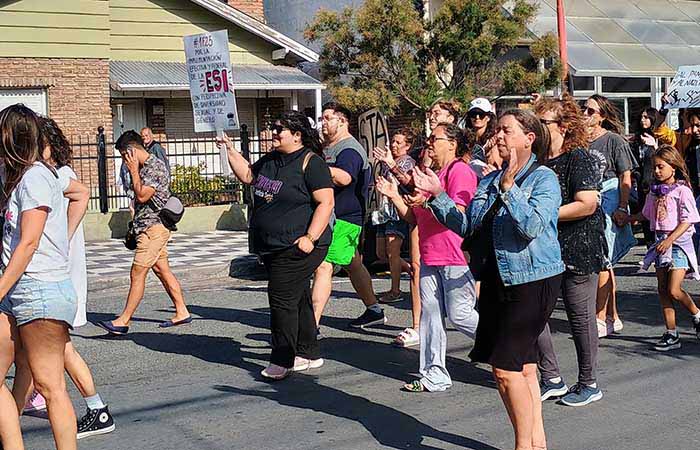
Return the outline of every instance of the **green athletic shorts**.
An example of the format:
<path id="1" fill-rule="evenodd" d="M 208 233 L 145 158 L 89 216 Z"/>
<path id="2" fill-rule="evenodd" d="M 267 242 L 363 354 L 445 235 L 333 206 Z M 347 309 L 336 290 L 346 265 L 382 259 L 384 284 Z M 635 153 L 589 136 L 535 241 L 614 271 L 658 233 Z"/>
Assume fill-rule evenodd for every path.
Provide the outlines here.
<path id="1" fill-rule="evenodd" d="M 360 226 L 341 220 L 336 220 L 333 230 L 332 239 L 325 261 L 334 264 L 345 266 L 349 265 L 357 249 L 362 229 Z"/>

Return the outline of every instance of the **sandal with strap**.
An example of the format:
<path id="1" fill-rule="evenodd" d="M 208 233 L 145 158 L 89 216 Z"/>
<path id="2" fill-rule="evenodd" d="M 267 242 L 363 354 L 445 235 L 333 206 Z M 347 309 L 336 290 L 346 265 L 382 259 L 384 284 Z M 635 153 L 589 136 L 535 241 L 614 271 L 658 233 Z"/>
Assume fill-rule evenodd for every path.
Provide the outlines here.
<path id="1" fill-rule="evenodd" d="M 400 292 L 394 292 L 388 291 L 381 294 L 378 298 L 379 303 L 386 304 L 394 303 L 399 302 L 403 300 L 403 292 L 399 291 Z"/>
<path id="2" fill-rule="evenodd" d="M 420 337 L 418 333 L 415 329 L 411 328 L 405 328 L 392 342 L 392 344 L 397 347 L 406 348 L 418 345 L 420 344 Z"/>
<path id="3" fill-rule="evenodd" d="M 416 393 L 425 392 L 427 391 L 420 381 L 421 380 L 415 380 L 408 384 L 404 384 L 402 390 L 409 392 Z"/>

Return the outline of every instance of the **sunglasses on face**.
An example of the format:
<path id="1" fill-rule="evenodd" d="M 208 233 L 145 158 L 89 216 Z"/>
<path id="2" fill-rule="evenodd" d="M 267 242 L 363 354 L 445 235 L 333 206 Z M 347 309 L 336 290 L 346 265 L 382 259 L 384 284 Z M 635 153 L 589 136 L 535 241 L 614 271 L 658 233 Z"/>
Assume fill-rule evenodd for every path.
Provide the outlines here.
<path id="1" fill-rule="evenodd" d="M 480 111 L 476 111 L 474 112 L 470 112 L 467 116 L 471 119 L 484 119 L 482 118 L 486 117 L 486 113 Z"/>
<path id="2" fill-rule="evenodd" d="M 600 112 L 600 111 L 590 107 L 584 107 L 583 112 L 584 110 L 584 113 L 590 116 Z"/>
<path id="3" fill-rule="evenodd" d="M 287 128 L 280 124 L 276 124 L 271 127 L 271 131 L 272 131 L 279 135 L 280 134 Z"/>
<path id="4" fill-rule="evenodd" d="M 540 119 L 541 124 L 547 126 L 550 124 L 558 124 L 561 122 L 558 120 L 554 120 Z"/>

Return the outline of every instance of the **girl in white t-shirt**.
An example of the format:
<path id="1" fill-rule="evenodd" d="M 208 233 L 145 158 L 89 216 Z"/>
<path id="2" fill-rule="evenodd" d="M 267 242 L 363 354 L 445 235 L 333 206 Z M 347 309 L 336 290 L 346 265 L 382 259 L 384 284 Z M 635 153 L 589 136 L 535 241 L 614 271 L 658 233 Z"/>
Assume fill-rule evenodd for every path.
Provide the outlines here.
<path id="1" fill-rule="evenodd" d="M 69 330 L 75 317 L 77 306 L 77 298 L 70 279 L 68 261 L 69 239 L 75 232 L 87 208 L 89 193 L 85 187 L 74 181 L 60 179 L 54 169 L 41 161 L 43 141 L 38 117 L 28 107 L 17 104 L 0 111 L 0 155 L 5 165 L 5 177 L 2 190 L 4 214 L 2 261 L 6 267 L 0 279 L 0 364 L 0 375 L 5 376 L 16 358 L 18 366 L 29 367 L 37 389 L 46 399 L 48 414 L 57 450 L 73 450 L 77 448 L 75 414 L 66 389 L 63 373 L 65 348 L 70 339 Z M 5 449 L 22 449 L 16 402 L 3 382 L 0 388 L 0 410 L 4 412 L 0 421 L 0 431 Z M 69 200 L 68 208 L 64 202 L 64 196 Z M 13 410 L 16 414 L 5 414 Z"/>
<path id="2" fill-rule="evenodd" d="M 86 403 L 87 413 L 78 421 L 78 439 L 93 435 L 108 433 L 115 429 L 114 421 L 107 407 L 96 390 L 92 374 L 88 366 L 70 341 L 66 344 L 65 357 L 65 368 Z M 53 119 L 40 117 L 41 130 L 45 140 L 43 154 L 43 159 L 56 169 L 60 181 L 66 184 L 73 180 L 77 183 L 78 177 L 70 166 L 72 159 L 72 150 L 66 137 Z M 68 258 L 70 278 L 77 296 L 77 312 L 72 324 L 73 328 L 79 327 L 86 324 L 87 277 L 85 243 L 82 221 L 70 241 Z M 45 400 L 38 392 L 34 391 L 26 404 L 22 403 L 31 389 L 31 385 L 17 386 L 17 381 L 13 390 L 17 405 L 24 405 L 24 412 L 39 411 L 45 409 Z M 69 200 L 64 197 L 64 203 L 67 209 Z M 22 379 L 17 373 L 15 379 Z M 22 370 L 18 367 L 18 372 Z"/>

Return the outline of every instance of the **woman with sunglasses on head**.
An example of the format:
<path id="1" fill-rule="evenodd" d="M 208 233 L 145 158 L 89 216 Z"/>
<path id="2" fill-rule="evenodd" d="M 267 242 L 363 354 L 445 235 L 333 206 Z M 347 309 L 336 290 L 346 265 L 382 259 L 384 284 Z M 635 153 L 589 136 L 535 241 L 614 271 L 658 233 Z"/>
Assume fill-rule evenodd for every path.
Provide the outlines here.
<path id="1" fill-rule="evenodd" d="M 421 309 L 419 333 L 420 337 L 420 379 L 405 385 L 404 389 L 410 392 L 443 391 L 451 387 L 452 381 L 446 367 L 447 338 L 444 321 L 446 316 L 459 331 L 474 338 L 479 316 L 475 309 L 476 296 L 474 283 L 461 247 L 461 237 L 438 222 L 429 210 L 422 205 L 410 207 L 399 193 L 398 184 L 394 181 L 379 177 L 377 181 L 377 190 L 391 200 L 401 217 L 417 226 L 420 237 L 421 266 L 420 273 L 420 287 Z M 463 211 L 470 202 L 477 185 L 476 175 L 459 156 L 466 150 L 466 140 L 460 128 L 453 124 L 437 124 L 428 139 L 426 150 L 438 174 L 440 186 L 455 203 L 458 210 Z"/>
<path id="2" fill-rule="evenodd" d="M 0 154 L 5 166 L 2 200 L 4 214 L 2 261 L 5 267 L 0 280 L 0 362 L 0 372 L 4 379 L 15 358 L 26 358 L 37 391 L 44 397 L 57 450 L 75 450 L 77 446 L 77 420 L 66 387 L 64 375 L 66 346 L 70 339 L 69 330 L 77 313 L 77 297 L 70 278 L 69 263 L 69 243 L 82 219 L 87 208 L 90 192 L 75 180 L 61 179 L 53 168 L 41 159 L 45 145 L 38 116 L 26 106 L 17 104 L 0 111 Z M 3 382 L 0 388 L 0 401 L 1 407 L 0 434 L 4 450 L 23 448 L 18 423 L 18 408 Z M 67 207 L 63 198 L 69 199 Z"/>
<path id="3" fill-rule="evenodd" d="M 272 350 L 269 366 L 260 373 L 265 378 L 275 380 L 283 379 L 292 373 L 322 366 L 311 294 L 310 282 L 315 270 L 325 258 L 331 241 L 331 231 L 328 225 L 334 205 L 333 186 L 329 169 L 321 156 L 321 138 L 303 114 L 296 111 L 287 111 L 273 125 L 273 150 L 252 165 L 235 149 L 231 140 L 226 136 L 217 140 L 219 146 L 226 145 L 230 167 L 242 183 L 252 184 L 254 199 L 250 223 L 253 233 L 253 247 L 262 257 L 269 276 L 268 293 L 271 320 Z"/>
<path id="4" fill-rule="evenodd" d="M 619 317 L 616 302 L 616 283 L 613 268 L 629 251 L 637 243 L 628 222 L 629 214 L 629 201 L 632 184 L 632 171 L 635 167 L 635 159 L 629 144 L 621 134 L 624 130 L 619 118 L 619 112 L 609 99 L 599 95 L 593 95 L 585 102 L 584 113 L 587 119 L 589 146 L 590 153 L 598 159 L 602 180 L 602 207 L 606 217 L 606 238 L 608 245 L 608 262 L 606 270 L 600 273 L 598 284 L 597 305 L 597 324 L 599 337 L 603 337 L 622 330 L 623 324 Z"/>
<path id="5" fill-rule="evenodd" d="M 479 253 L 472 254 L 472 261 L 484 261 L 480 270 L 482 296 L 479 305 L 479 320 L 474 347 L 470 354 L 472 361 L 490 363 L 502 399 L 514 429 L 516 450 L 541 450 L 547 447 L 542 416 L 540 391 L 536 373 L 539 356 L 536 343 L 554 308 L 560 289 L 564 266 L 557 237 L 558 210 L 561 203 L 561 195 L 557 176 L 552 170 L 537 164 L 536 159 L 542 158 L 549 147 L 547 134 L 539 120 L 532 112 L 512 108 L 502 114 L 498 122 L 497 148 L 504 161 L 504 169 L 490 173 L 480 183 L 476 193 L 466 212 L 462 212 L 451 198 L 445 194 L 437 177 L 430 172 L 416 174 L 416 187 L 434 197 L 427 203 L 438 221 L 460 235 L 483 244 L 477 246 Z"/>
<path id="6" fill-rule="evenodd" d="M 598 162 L 587 150 L 588 143 L 585 120 L 578 105 L 572 97 L 566 95 L 561 99 L 541 99 L 534 104 L 534 111 L 550 135 L 550 146 L 542 162 L 557 174 L 562 196 L 562 204 L 559 210 L 558 237 L 566 270 L 563 275 L 562 296 L 576 350 L 579 372 L 577 384 L 568 389 L 566 383 L 562 380 L 548 324 L 538 339 L 540 358 L 538 366 L 541 374 L 540 388 L 542 400 L 562 396 L 561 403 L 570 406 L 583 406 L 601 399 L 603 395 L 597 384 L 596 374 L 598 342 L 596 318 L 596 301 L 598 273 L 605 268 L 607 251 L 604 214 L 599 205 L 601 182 Z"/>

